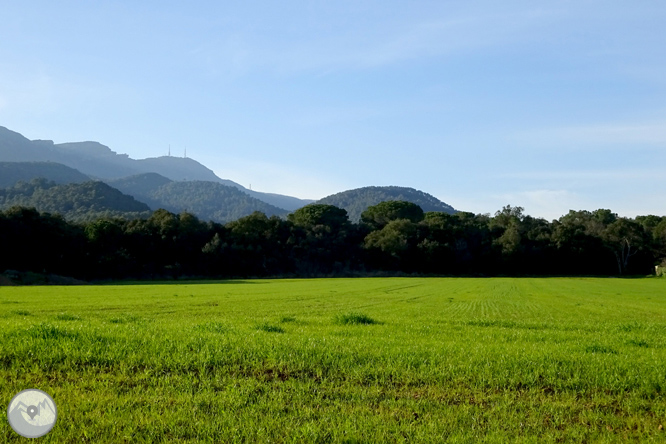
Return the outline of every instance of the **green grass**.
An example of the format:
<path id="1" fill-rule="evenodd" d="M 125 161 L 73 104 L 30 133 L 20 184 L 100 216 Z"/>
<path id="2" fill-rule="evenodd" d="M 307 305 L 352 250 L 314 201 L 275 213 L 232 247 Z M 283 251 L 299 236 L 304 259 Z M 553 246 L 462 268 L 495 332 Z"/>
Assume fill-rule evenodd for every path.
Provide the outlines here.
<path id="1" fill-rule="evenodd" d="M 335 322 L 342 325 L 365 324 L 375 324 L 378 322 L 373 319 L 367 315 L 362 313 L 351 313 L 339 315 L 335 317 Z"/>
<path id="2" fill-rule="evenodd" d="M 269 280 L 169 284 L 54 287 L 0 287 L 0 402 L 5 409 L 13 395 L 26 388 L 39 388 L 53 395 L 59 410 L 58 423 L 42 442 L 390 442 L 531 442 L 666 442 L 666 375 L 666 281 L 658 279 L 474 279 L 378 278 L 368 279 Z M 0 424 L 0 442 L 18 442 L 23 440 L 11 430 L 4 414 Z"/>

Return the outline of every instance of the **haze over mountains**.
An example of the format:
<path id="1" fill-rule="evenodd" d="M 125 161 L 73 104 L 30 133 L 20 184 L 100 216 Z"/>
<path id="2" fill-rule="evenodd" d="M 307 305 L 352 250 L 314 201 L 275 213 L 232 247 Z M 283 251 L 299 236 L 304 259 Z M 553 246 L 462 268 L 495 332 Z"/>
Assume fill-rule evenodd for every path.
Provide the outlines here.
<path id="1" fill-rule="evenodd" d="M 275 215 L 279 216 L 286 215 L 289 211 L 275 206 L 255 198 L 234 187 L 228 186 L 212 181 L 173 181 L 156 173 L 147 173 L 109 181 L 108 184 L 126 194 L 130 195 L 147 204 L 154 210 L 163 208 L 175 213 L 186 211 L 197 215 L 200 219 L 222 222 L 232 221 L 256 211 L 260 211 L 268 216 Z"/>
<path id="2" fill-rule="evenodd" d="M 156 173 L 175 181 L 210 181 L 237 188 L 249 195 L 272 205 L 292 211 L 313 201 L 271 193 L 264 193 L 250 190 L 233 181 L 219 178 L 213 171 L 191 158 L 165 156 L 138 160 L 132 159 L 126 154 L 119 154 L 108 147 L 97 142 L 83 142 L 56 144 L 49 140 L 37 140 L 31 141 L 20 134 L 0 126 L 0 161 L 11 162 L 56 162 L 73 168 L 95 179 L 106 181 L 144 173 Z"/>
<path id="3" fill-rule="evenodd" d="M 42 211 L 57 212 L 70 219 L 88 219 L 94 215 L 119 215 L 123 213 L 136 217 L 162 207 L 172 212 L 191 212 L 201 219 L 219 222 L 228 222 L 258 211 L 270 216 L 282 216 L 313 201 L 287 196 L 250 190 L 232 181 L 220 178 L 211 170 L 193 159 L 167 156 L 137 160 L 131 158 L 126 154 L 120 154 L 97 142 L 85 142 L 57 144 L 48 140 L 30 140 L 16 132 L 0 126 L 0 188 L 7 188 L 0 193 L 0 209 L 14 205 L 33 206 Z M 346 209 L 352 221 L 358 221 L 364 208 L 386 200 L 407 200 L 419 205 L 426 211 L 456 212 L 453 208 L 424 192 L 405 187 L 367 187 L 336 194 L 317 201 Z M 88 181 L 100 181 L 106 184 L 90 185 Z M 20 181 L 32 183 L 15 186 Z M 45 180 L 32 181 L 38 177 Z M 90 209 L 90 214 L 86 214 L 86 208 Z"/>

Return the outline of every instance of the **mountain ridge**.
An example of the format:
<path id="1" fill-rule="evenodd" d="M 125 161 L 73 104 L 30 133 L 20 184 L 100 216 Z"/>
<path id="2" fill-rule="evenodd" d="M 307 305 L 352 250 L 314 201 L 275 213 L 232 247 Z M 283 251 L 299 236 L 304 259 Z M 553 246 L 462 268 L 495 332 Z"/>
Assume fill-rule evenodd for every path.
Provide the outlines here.
<path id="1" fill-rule="evenodd" d="M 50 140 L 29 140 L 19 133 L 0 126 L 0 188 L 11 186 L 18 180 L 29 181 L 36 177 L 44 177 L 57 183 L 82 183 L 90 179 L 101 181 L 142 202 L 154 210 L 161 207 L 173 211 L 197 209 L 199 218 L 211 217 L 217 221 L 227 221 L 231 217 L 242 217 L 246 211 L 262 211 L 269 215 L 283 215 L 315 201 L 272 193 L 265 193 L 247 189 L 233 181 L 220 178 L 210 169 L 193 159 L 182 157 L 164 156 L 135 160 L 124 154 L 119 154 L 107 146 L 95 141 L 73 142 L 57 144 Z M 360 215 L 368 206 L 389 200 L 406 200 L 421 206 L 424 211 L 442 211 L 451 214 L 457 212 L 454 208 L 429 194 L 412 188 L 392 186 L 384 187 L 370 186 L 345 191 L 325 197 L 315 202 L 334 205 L 347 210 L 351 221 L 358 222 Z M 204 198 L 210 199 L 206 206 L 203 202 Z M 242 194 L 233 193 L 232 189 Z"/>
<path id="2" fill-rule="evenodd" d="M 153 210 L 163 208 L 176 213 L 184 211 L 191 212 L 201 219 L 219 222 L 228 222 L 250 214 L 255 211 L 259 211 L 269 216 L 275 215 L 280 216 L 286 215 L 288 211 L 257 199 L 233 187 L 210 181 L 173 181 L 156 173 L 145 173 L 130 177 L 109 181 L 109 185 L 149 205 Z"/>
<path id="3" fill-rule="evenodd" d="M 195 180 L 217 182 L 228 186 L 232 186 L 253 197 L 280 208 L 291 211 L 312 202 L 311 200 L 276 194 L 249 190 L 236 182 L 218 177 L 213 171 L 194 159 L 184 157 L 164 156 L 141 159 L 132 159 L 126 154 L 120 154 L 103 144 L 91 141 L 56 144 L 50 140 L 30 140 L 19 133 L 0 126 L 0 161 L 19 162 L 56 162 L 75 169 L 93 178 L 103 180 L 112 180 L 143 173 L 155 172 L 175 181 L 184 180 Z"/>

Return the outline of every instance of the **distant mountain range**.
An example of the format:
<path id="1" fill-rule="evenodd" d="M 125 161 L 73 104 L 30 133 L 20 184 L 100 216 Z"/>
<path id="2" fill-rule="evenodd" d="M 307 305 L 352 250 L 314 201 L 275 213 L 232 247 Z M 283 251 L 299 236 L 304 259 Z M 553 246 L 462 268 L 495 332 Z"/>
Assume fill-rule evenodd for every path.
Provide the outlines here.
<path id="1" fill-rule="evenodd" d="M 31 141 L 20 134 L 0 126 L 0 161 L 9 162 L 54 162 L 71 167 L 94 179 L 111 180 L 144 173 L 156 173 L 175 181 L 210 181 L 237 188 L 246 194 L 272 205 L 292 211 L 313 201 L 278 194 L 257 192 L 246 188 L 230 180 L 221 179 L 211 170 L 193 159 L 167 156 L 137 160 L 129 158 L 128 154 L 120 154 L 97 142 L 83 142 L 56 144 L 49 140 L 37 140 Z"/>
<path id="2" fill-rule="evenodd" d="M 107 147 L 96 142 L 55 144 L 51 141 L 38 140 L 32 141 L 13 131 L 0 126 L 0 210 L 13 205 L 34 206 L 39 210 L 62 214 L 66 218 L 78 220 L 101 216 L 117 216 L 142 217 L 152 210 L 163 208 L 173 212 L 189 211 L 203 220 L 211 220 L 222 223 L 231 221 L 258 211 L 271 215 L 281 216 L 314 201 L 276 194 L 257 192 L 243 187 L 235 182 L 217 177 L 213 171 L 192 159 L 167 156 L 135 160 L 124 154 L 118 154 Z M 388 200 L 405 200 L 418 204 L 425 211 L 457 212 L 452 207 L 421 191 L 403 187 L 366 187 L 331 195 L 316 202 L 346 208 L 351 220 L 356 222 L 367 207 Z"/>

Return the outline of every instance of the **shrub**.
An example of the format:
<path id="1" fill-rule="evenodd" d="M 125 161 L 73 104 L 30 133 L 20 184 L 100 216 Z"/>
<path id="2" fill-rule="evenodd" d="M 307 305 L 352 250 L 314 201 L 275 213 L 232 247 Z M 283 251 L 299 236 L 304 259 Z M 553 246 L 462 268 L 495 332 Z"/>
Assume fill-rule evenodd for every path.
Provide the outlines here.
<path id="1" fill-rule="evenodd" d="M 284 333 L 285 331 L 282 327 L 268 324 L 269 323 L 264 323 L 262 324 L 261 324 L 256 327 L 257 329 L 265 332 L 274 333 Z"/>
<path id="2" fill-rule="evenodd" d="M 335 319 L 335 323 L 343 325 L 358 324 L 377 324 L 378 322 L 370 317 L 364 314 L 360 313 L 347 313 L 349 314 L 338 315 Z"/>

